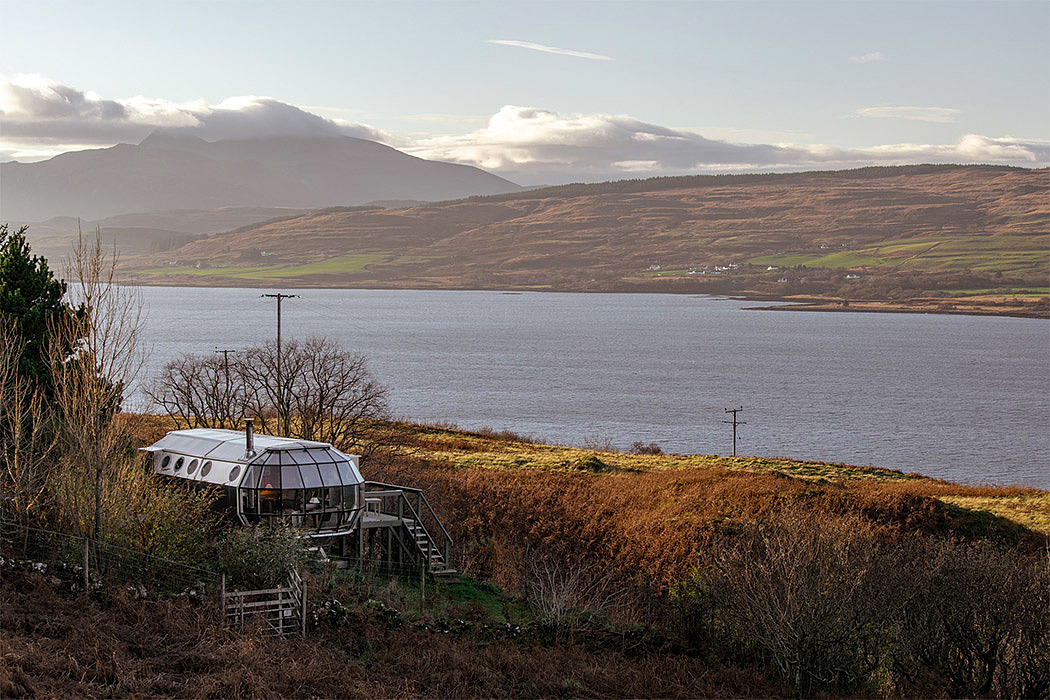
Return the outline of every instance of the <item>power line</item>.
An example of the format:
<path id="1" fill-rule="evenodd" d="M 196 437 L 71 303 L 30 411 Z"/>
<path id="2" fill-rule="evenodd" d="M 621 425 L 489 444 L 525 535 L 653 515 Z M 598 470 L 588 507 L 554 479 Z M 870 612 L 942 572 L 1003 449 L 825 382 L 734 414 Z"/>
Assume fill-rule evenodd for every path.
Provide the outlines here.
<path id="1" fill-rule="evenodd" d="M 283 418 L 283 434 L 287 435 L 289 431 L 289 418 L 285 403 L 285 395 L 283 389 L 282 379 L 281 346 L 281 303 L 284 299 L 301 298 L 300 295 L 278 293 L 274 294 L 261 294 L 260 298 L 273 298 L 277 300 L 276 311 L 276 372 L 277 376 L 278 416 L 279 423 Z"/>
<path id="2" fill-rule="evenodd" d="M 727 414 L 731 413 L 733 417 L 732 421 L 721 421 L 724 423 L 729 424 L 731 423 L 733 427 L 733 456 L 737 457 L 737 431 L 738 425 L 746 425 L 746 422 L 742 421 L 738 421 L 738 417 L 737 414 L 743 410 L 742 406 L 735 409 L 723 409 Z"/>

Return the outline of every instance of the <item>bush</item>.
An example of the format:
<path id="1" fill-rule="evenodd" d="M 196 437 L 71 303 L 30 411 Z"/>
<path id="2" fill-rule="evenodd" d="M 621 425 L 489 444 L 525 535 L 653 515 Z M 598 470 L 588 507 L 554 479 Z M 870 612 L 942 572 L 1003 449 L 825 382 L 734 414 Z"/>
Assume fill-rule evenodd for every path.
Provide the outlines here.
<path id="1" fill-rule="evenodd" d="M 987 543 L 919 542 L 910 547 L 902 589 L 904 593 L 898 611 L 899 645 L 894 654 L 895 668 L 908 690 L 922 692 L 923 677 L 934 677 L 954 697 L 1046 697 L 1050 692 L 1050 558 L 1045 554 L 1031 559 L 1000 550 Z"/>
<path id="2" fill-rule="evenodd" d="M 651 442 L 647 444 L 640 440 L 632 443 L 629 451 L 631 454 L 642 455 L 662 455 L 663 453 L 662 448 L 655 442 Z"/>
<path id="3" fill-rule="evenodd" d="M 791 512 L 763 526 L 749 527 L 726 543 L 707 570 L 702 591 L 698 603 L 713 605 L 714 636 L 731 656 L 755 656 L 768 664 L 803 696 L 819 690 L 851 692 L 862 686 L 879 663 L 879 651 L 885 640 L 886 605 L 885 574 L 871 528 L 857 518 L 813 518 L 811 513 Z"/>
<path id="4" fill-rule="evenodd" d="M 271 527 L 237 527 L 226 533 L 216 544 L 215 559 L 220 569 L 227 577 L 227 587 L 254 590 L 269 588 L 286 583 L 290 569 L 302 567 L 308 559 L 302 541 L 293 528 L 282 525 Z"/>

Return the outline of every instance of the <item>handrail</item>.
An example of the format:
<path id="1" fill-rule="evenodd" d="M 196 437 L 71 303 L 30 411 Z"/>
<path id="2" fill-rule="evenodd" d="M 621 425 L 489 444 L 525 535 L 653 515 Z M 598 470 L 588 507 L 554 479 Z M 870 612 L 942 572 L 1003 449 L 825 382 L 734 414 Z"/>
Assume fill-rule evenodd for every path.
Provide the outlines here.
<path id="1" fill-rule="evenodd" d="M 382 482 L 364 481 L 364 497 L 399 497 L 399 503 L 403 502 L 427 536 L 430 543 L 437 544 L 424 523 L 422 516 L 423 506 L 437 527 L 444 539 L 444 547 L 437 547 L 447 566 L 451 566 L 451 555 L 454 542 L 421 489 Z M 410 492 L 416 496 L 416 507 L 412 505 L 405 492 Z M 426 554 L 428 558 L 427 564 L 429 567 L 429 545 Z"/>
<path id="2" fill-rule="evenodd" d="M 363 485 L 367 487 L 372 486 L 377 486 L 383 489 L 389 489 L 403 491 L 409 491 L 422 494 L 422 490 L 415 488 L 382 482 L 372 481 L 365 481 Z"/>

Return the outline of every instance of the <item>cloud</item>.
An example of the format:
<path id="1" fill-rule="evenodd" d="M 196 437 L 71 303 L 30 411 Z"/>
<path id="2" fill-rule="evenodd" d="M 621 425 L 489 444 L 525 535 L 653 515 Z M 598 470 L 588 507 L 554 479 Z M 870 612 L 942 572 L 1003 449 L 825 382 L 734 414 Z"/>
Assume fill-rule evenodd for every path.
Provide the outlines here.
<path id="1" fill-rule="evenodd" d="M 850 57 L 850 61 L 854 63 L 863 63 L 882 62 L 887 60 L 887 58 L 881 51 L 876 51 L 874 52 L 870 52 L 862 55 Z"/>
<path id="2" fill-rule="evenodd" d="M 5 150 L 24 154 L 39 153 L 46 144 L 55 152 L 122 142 L 137 142 L 156 129 L 190 133 L 204 139 L 329 136 L 343 135 L 383 141 L 383 133 L 366 125 L 325 118 L 272 98 L 261 96 L 231 97 L 213 106 L 202 100 L 181 103 L 141 96 L 119 99 L 106 99 L 92 92 L 85 92 L 38 75 L 0 76 L 0 119 L 3 123 L 3 146 Z"/>
<path id="3" fill-rule="evenodd" d="M 817 168 L 844 168 L 880 164 L 933 163 L 997 163 L 1032 166 L 1050 164 L 1050 144 L 1040 141 L 968 135 L 953 144 L 891 144 L 866 148 L 846 149 L 828 145 L 794 144 L 748 144 L 709 139 L 696 132 L 659 126 L 625 115 L 589 114 L 561 114 L 540 108 L 505 106 L 489 119 L 487 126 L 466 134 L 425 138 L 406 150 L 421 157 L 480 166 L 525 184 L 583 179 L 648 176 L 708 172 L 760 171 Z"/>
<path id="4" fill-rule="evenodd" d="M 38 160 L 67 151 L 139 141 L 158 128 L 215 140 L 223 138 L 264 138 L 274 136 L 354 136 L 383 142 L 424 158 L 479 166 L 524 184 L 535 184 L 696 173 L 848 168 L 879 164 L 936 163 L 991 163 L 1032 166 L 1050 165 L 1050 142 L 970 134 L 948 144 L 886 144 L 850 149 L 799 142 L 805 135 L 665 127 L 622 114 L 564 114 L 543 108 L 507 105 L 483 122 L 462 122 L 459 133 L 441 135 L 381 132 L 369 126 L 333 117 L 338 113 L 353 117 L 353 111 L 325 108 L 331 119 L 269 97 L 236 96 L 211 105 L 202 100 L 180 103 L 141 96 L 112 100 L 37 76 L 0 77 L 0 159 Z M 913 118 L 949 122 L 959 110 L 937 107 L 869 107 L 856 111 L 855 116 Z"/>
<path id="5" fill-rule="evenodd" d="M 941 107 L 895 106 L 876 106 L 858 109 L 853 115 L 874 118 L 893 118 L 943 123 L 955 121 L 955 117 L 960 113 L 960 109 Z"/>
<path id="6" fill-rule="evenodd" d="M 611 57 L 599 54 L 567 49 L 558 48 L 530 42 L 511 40 L 506 40 L 490 39 L 488 43 L 518 47 L 543 52 L 595 60 L 610 61 L 615 60 Z"/>

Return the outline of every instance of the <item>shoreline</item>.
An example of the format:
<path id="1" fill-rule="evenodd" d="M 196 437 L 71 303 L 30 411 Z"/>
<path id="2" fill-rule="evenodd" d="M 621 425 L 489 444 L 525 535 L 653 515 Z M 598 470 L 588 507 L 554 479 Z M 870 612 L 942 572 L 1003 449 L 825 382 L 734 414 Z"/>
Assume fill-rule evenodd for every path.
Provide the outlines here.
<path id="1" fill-rule="evenodd" d="M 351 290 L 440 291 L 487 291 L 505 293 L 546 292 L 584 294 L 662 294 L 722 297 L 745 302 L 775 302 L 783 306 L 749 306 L 743 310 L 875 313 L 909 313 L 929 315 L 952 315 L 985 316 L 1050 320 L 1050 305 L 1025 304 L 1007 305 L 1000 301 L 976 300 L 979 304 L 966 304 L 966 297 L 939 297 L 912 299 L 901 302 L 885 300 L 844 300 L 815 296 L 800 296 L 729 290 L 713 292 L 695 290 L 641 289 L 634 285 L 616 286 L 605 289 L 587 289 L 547 286 L 540 287 L 484 285 L 420 285 L 416 286 L 373 284 L 347 285 L 302 281 L 290 285 L 286 279 L 277 285 L 252 284 L 253 280 L 209 280 L 210 284 L 178 283 L 136 279 L 131 279 L 120 283 L 125 286 L 143 287 L 198 288 L 227 289 L 328 289 Z"/>

